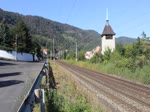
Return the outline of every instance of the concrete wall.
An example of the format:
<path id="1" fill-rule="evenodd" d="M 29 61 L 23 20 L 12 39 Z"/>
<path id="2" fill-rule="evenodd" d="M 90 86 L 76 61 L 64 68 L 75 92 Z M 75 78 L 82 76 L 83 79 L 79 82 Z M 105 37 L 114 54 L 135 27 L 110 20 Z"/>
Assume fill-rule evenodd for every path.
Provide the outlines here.
<path id="1" fill-rule="evenodd" d="M 102 38 L 102 42 L 101 46 L 102 44 L 102 49 L 101 53 L 104 54 L 104 51 L 108 48 L 110 48 L 112 52 L 113 51 L 115 50 L 115 37 L 114 35 L 112 39 L 106 39 L 106 36 L 103 36 Z"/>
<path id="2" fill-rule="evenodd" d="M 10 59 L 13 60 L 26 61 L 33 61 L 33 57 L 32 54 L 26 53 L 16 53 L 16 51 L 9 52 L 4 50 L 0 50 L 0 58 Z M 35 56 L 35 60 L 38 60 L 37 56 Z"/>

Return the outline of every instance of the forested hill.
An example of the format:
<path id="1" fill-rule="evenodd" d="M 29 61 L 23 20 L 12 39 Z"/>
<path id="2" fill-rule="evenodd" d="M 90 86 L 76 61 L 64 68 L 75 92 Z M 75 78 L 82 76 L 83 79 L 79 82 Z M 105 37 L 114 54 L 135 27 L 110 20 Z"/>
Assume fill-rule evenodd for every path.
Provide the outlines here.
<path id="1" fill-rule="evenodd" d="M 133 43 L 137 41 L 137 38 L 131 38 L 123 36 L 116 38 L 116 43 L 120 43 L 124 45 L 131 43 Z"/>
<path id="2" fill-rule="evenodd" d="M 16 13 L 5 11 L 1 9 L 0 10 L 0 20 L 1 22 L 3 18 L 5 18 L 7 23 L 10 25 L 8 26 L 14 26 L 16 23 L 18 18 L 21 17 L 22 17 L 25 22 L 30 30 L 30 33 L 35 36 L 38 37 L 39 42 L 44 46 L 52 46 L 52 41 L 53 37 L 55 39 L 56 49 L 60 50 L 63 49 L 74 49 L 75 45 L 76 40 L 77 41 L 79 49 L 86 50 L 90 50 L 92 49 L 101 43 L 100 41 L 101 39 L 100 34 L 95 31 L 91 30 L 83 30 L 79 28 L 66 24 L 64 24 L 54 21 L 47 19 L 42 17 L 36 16 L 27 15 L 27 16 Z"/>

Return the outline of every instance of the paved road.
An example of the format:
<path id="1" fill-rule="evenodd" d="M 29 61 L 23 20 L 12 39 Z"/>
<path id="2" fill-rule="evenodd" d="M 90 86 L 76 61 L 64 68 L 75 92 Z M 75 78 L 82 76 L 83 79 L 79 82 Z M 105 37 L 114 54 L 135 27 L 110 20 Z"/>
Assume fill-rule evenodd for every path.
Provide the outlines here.
<path id="1" fill-rule="evenodd" d="M 18 108 L 25 95 L 28 91 L 35 79 L 40 72 L 43 66 L 43 62 L 38 62 L 32 63 L 34 62 L 20 62 L 8 61 L 0 60 L 0 112 L 16 112 L 16 111 Z"/>

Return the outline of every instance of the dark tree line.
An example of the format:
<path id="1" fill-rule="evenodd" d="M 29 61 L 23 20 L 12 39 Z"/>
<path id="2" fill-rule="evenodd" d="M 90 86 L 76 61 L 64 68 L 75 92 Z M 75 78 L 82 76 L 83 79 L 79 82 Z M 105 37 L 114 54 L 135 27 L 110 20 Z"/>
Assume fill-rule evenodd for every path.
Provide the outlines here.
<path id="1" fill-rule="evenodd" d="M 0 24 L 0 46 L 7 47 L 8 47 L 12 48 L 13 46 L 14 41 L 13 43 L 13 41 L 14 39 L 10 37 L 12 37 L 11 33 L 12 35 L 10 28 L 6 23 L 5 19 L 4 18 Z"/>
<path id="2" fill-rule="evenodd" d="M 23 18 L 18 18 L 17 22 L 15 26 L 8 25 L 5 20 L 5 19 L 2 20 L 0 24 L 0 49 L 9 50 L 7 51 L 17 50 L 17 52 L 22 52 L 35 54 L 39 56 L 40 58 L 41 54 L 41 47 L 37 40 L 36 42 L 36 37 L 35 37 L 31 35 L 27 26 L 23 20 L 21 19 Z"/>

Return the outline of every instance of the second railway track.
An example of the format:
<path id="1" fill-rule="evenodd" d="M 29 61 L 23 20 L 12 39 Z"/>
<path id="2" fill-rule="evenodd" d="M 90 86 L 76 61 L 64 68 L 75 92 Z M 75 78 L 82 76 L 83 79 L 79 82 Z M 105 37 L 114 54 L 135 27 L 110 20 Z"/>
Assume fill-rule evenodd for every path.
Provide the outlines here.
<path id="1" fill-rule="evenodd" d="M 107 100 L 106 102 L 111 104 L 111 103 L 117 106 L 117 110 L 121 112 L 123 111 L 130 112 L 150 112 L 150 89 L 149 87 L 134 83 L 133 82 L 122 79 L 108 75 L 105 75 L 98 72 L 92 71 L 87 69 L 72 65 L 59 61 L 57 61 L 58 64 L 64 67 L 75 74 L 78 77 L 82 80 L 84 81 L 94 88 L 96 89 L 94 90 L 101 92 L 101 94 L 103 94 Z M 114 108 L 116 108 L 115 106 Z M 116 112 L 116 109 L 115 110 Z"/>

